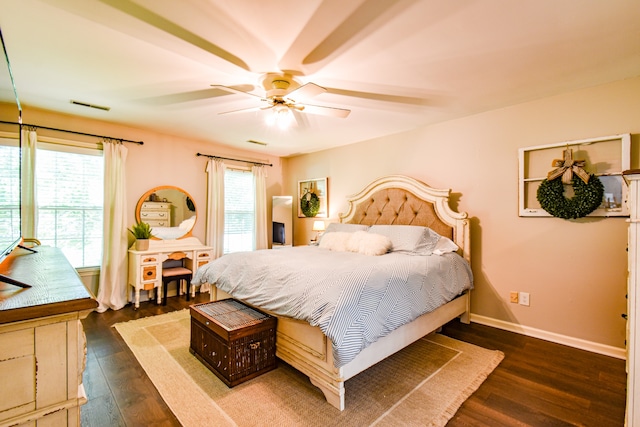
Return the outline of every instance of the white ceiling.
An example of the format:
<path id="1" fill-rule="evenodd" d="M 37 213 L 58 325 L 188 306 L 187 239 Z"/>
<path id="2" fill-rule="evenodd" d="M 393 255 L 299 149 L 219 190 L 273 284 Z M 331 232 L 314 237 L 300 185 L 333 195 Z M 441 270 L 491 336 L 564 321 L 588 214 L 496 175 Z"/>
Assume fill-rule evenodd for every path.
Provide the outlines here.
<path id="1" fill-rule="evenodd" d="M 22 108 L 35 107 L 126 124 L 281 156 L 310 152 L 396 133 L 429 124 L 582 88 L 640 75 L 640 0 L 262 0 L 1 0 L 0 22 Z M 224 115 L 218 113 L 260 105 L 259 99 L 211 88 L 213 84 L 249 89 L 262 96 L 259 80 L 262 73 L 284 71 L 294 72 L 302 83 L 313 82 L 328 90 L 312 99 L 311 104 L 352 109 L 345 119 L 303 113 L 299 126 L 283 132 L 264 125 L 264 111 Z M 0 100 L 11 101 L 14 97 L 5 67 L 1 67 Z M 111 108 L 108 112 L 70 104 L 70 99 Z M 250 144 L 247 140 L 266 142 L 266 147 Z"/>

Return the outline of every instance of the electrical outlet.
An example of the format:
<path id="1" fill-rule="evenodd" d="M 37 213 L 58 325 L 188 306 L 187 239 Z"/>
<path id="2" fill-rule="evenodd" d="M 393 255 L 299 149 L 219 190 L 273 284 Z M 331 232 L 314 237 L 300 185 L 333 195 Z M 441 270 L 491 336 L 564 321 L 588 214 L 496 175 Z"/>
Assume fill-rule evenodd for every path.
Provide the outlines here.
<path id="1" fill-rule="evenodd" d="M 519 292 L 518 298 L 519 300 L 519 304 L 525 306 L 529 306 L 530 304 L 530 294 L 527 292 Z"/>
<path id="2" fill-rule="evenodd" d="M 511 291 L 510 294 L 510 302 L 513 303 L 518 303 L 519 299 L 519 296 L 517 291 Z"/>

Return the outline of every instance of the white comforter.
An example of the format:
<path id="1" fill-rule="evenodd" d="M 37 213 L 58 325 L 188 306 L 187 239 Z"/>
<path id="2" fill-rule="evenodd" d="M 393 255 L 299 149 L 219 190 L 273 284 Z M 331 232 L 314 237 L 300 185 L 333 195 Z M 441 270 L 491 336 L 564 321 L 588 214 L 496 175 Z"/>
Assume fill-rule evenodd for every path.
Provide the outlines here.
<path id="1" fill-rule="evenodd" d="M 299 246 L 288 248 L 228 254 L 198 269 L 193 280 L 194 284 L 209 283 L 228 293 L 235 298 L 276 314 L 303 320 L 314 326 L 318 326 L 333 343 L 333 352 L 336 368 L 349 363 L 364 348 L 399 327 L 453 299 L 464 291 L 472 287 L 472 273 L 466 260 L 456 254 L 418 256 L 390 253 L 380 256 L 371 256 L 348 252 L 336 252 L 314 246 Z"/>

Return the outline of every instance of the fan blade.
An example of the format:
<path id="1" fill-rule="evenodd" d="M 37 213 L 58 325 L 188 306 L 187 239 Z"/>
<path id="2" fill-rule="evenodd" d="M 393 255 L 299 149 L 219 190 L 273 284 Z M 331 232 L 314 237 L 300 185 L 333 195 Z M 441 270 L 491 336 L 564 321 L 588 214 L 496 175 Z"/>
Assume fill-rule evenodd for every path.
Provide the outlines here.
<path id="1" fill-rule="evenodd" d="M 176 14 L 173 2 L 146 2 L 151 6 L 145 6 L 142 1 L 130 0 L 106 0 L 101 2 L 131 18 L 123 19 L 121 23 L 108 18 L 112 14 L 106 14 L 99 20 L 105 25 L 117 26 L 119 30 L 135 37 L 140 37 L 150 43 L 154 43 L 154 37 L 139 36 L 148 32 L 145 27 L 141 27 L 133 22 L 139 21 L 156 30 L 169 35 L 179 41 L 199 50 L 209 53 L 231 65 L 247 71 L 255 71 L 261 69 L 267 64 L 271 64 L 276 59 L 269 46 L 251 32 L 236 24 L 235 18 L 226 12 L 226 5 L 215 6 L 209 2 L 193 1 L 180 3 L 180 13 Z M 212 25 L 223 34 L 225 34 L 241 45 L 241 50 L 246 58 L 252 58 L 249 63 L 218 45 L 192 28 L 205 28 Z M 191 55 L 190 49 L 180 49 L 176 48 L 171 50 L 177 54 Z M 217 21 L 210 21 L 214 15 Z"/>
<path id="2" fill-rule="evenodd" d="M 305 129 L 309 128 L 309 123 L 307 119 L 305 114 L 295 109 L 292 109 L 291 112 L 293 114 L 294 120 L 295 118 L 294 123 L 301 129 Z"/>
<path id="3" fill-rule="evenodd" d="M 305 75 L 315 74 L 337 56 L 358 43 L 403 11 L 412 6 L 417 0 L 393 1 L 362 1 L 324 0 L 305 24 L 303 29 L 291 45 L 278 64 L 278 68 L 284 71 Z M 330 21 L 334 25 L 327 25 Z"/>
<path id="4" fill-rule="evenodd" d="M 225 96 L 232 94 L 228 91 L 217 87 L 212 88 L 164 95 L 143 99 L 140 101 L 150 105 L 167 105 L 199 101 Z M 239 85 L 234 88 L 241 91 L 245 90 L 247 91 L 255 89 L 253 85 Z"/>
<path id="5" fill-rule="evenodd" d="M 220 85 L 210 85 L 214 88 L 224 90 L 233 93 L 237 94 L 246 95 L 259 98 L 262 100 L 267 100 L 263 97 L 252 93 L 237 89 L 233 87 L 226 86 Z"/>
<path id="6" fill-rule="evenodd" d="M 252 107 L 235 110 L 223 112 L 218 113 L 218 115 L 222 115 L 240 113 L 255 111 L 259 111 L 267 108 L 271 108 L 270 106 L 265 108 L 263 107 Z"/>
<path id="7" fill-rule="evenodd" d="M 305 108 L 301 112 L 307 113 L 334 117 L 341 118 L 346 118 L 350 114 L 351 110 L 347 109 L 338 108 L 313 105 L 305 104 L 297 104 L 297 106 L 301 106 Z"/>
<path id="8" fill-rule="evenodd" d="M 433 105 L 433 97 L 429 98 L 412 97 L 408 96 L 377 93 L 331 88 L 326 88 L 328 93 L 342 96 L 355 97 L 363 99 L 412 105 L 425 106 Z"/>
<path id="9" fill-rule="evenodd" d="M 309 98 L 314 97 L 327 91 L 326 89 L 316 84 L 312 83 L 307 83 L 290 92 L 285 96 L 288 98 Z"/>

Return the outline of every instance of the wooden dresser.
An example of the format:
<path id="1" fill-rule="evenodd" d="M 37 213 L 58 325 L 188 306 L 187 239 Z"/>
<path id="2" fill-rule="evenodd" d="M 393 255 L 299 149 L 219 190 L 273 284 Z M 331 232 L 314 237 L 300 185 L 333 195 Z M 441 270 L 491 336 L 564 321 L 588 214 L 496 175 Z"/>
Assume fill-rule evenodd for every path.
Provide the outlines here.
<path id="1" fill-rule="evenodd" d="M 98 303 L 81 281 L 77 273 L 59 249 L 39 245 L 35 254 L 19 248 L 2 263 L 0 270 L 3 274 L 32 286 L 25 289 L 0 282 L 0 376 L 2 383 L 0 390 L 0 426 L 15 425 L 80 426 L 80 406 L 87 401 L 82 381 L 86 360 L 86 342 L 81 320 L 97 307 Z"/>
<path id="2" fill-rule="evenodd" d="M 628 237 L 628 278 L 627 301 L 627 367 L 628 379 L 627 384 L 626 427 L 640 427 L 640 302 L 640 177 L 640 170 L 630 170 L 622 173 L 629 185 L 628 200 L 627 201 L 630 213 Z"/>
<path id="3" fill-rule="evenodd" d="M 147 223 L 152 227 L 171 227 L 171 202 L 153 202 L 147 201 L 142 203 L 140 210 L 140 221 Z"/>

